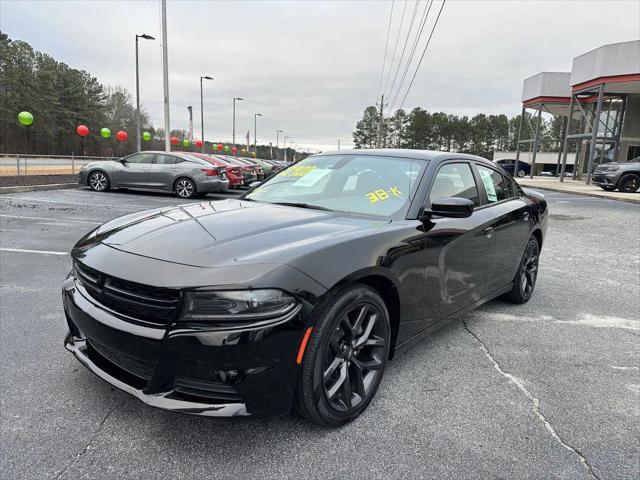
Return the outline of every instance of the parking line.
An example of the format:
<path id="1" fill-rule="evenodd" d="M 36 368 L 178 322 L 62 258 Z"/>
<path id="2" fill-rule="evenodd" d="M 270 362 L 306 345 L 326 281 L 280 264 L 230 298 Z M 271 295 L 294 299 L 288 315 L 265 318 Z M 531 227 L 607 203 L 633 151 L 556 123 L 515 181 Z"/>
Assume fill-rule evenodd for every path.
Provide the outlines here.
<path id="1" fill-rule="evenodd" d="M 68 252 L 48 251 L 33 250 L 25 249 L 2 248 L 0 248 L 0 251 L 14 252 L 19 253 L 33 253 L 38 254 L 59 255 L 68 255 Z"/>
<path id="2" fill-rule="evenodd" d="M 71 220 L 52 218 L 41 217 L 23 216 L 4 214 L 0 214 L 0 218 L 2 217 L 19 219 L 34 220 L 38 220 L 58 222 L 67 223 L 72 223 L 87 224 L 98 225 L 102 222 L 87 221 L 81 220 Z"/>

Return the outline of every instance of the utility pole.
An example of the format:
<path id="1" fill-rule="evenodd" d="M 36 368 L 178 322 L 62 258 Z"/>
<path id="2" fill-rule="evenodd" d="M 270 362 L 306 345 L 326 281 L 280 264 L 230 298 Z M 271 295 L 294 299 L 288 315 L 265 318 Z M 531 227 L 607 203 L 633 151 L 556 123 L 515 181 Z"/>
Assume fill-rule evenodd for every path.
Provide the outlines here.
<path id="1" fill-rule="evenodd" d="M 205 147 L 204 140 L 205 142 L 204 133 L 204 125 L 203 102 L 203 79 L 212 80 L 214 79 L 209 76 L 200 76 L 200 95 L 201 117 L 201 138 L 202 144 L 201 153 L 205 153 Z"/>
<path id="2" fill-rule="evenodd" d="M 341 148 L 341 140 L 339 139 L 337 140 L 338 144 L 337 142 L 337 146 L 338 152 Z"/>
<path id="3" fill-rule="evenodd" d="M 164 114 L 165 136 L 165 151 L 170 152 L 171 150 L 170 135 L 170 118 L 169 95 L 168 66 L 167 26 L 166 15 L 166 0 L 161 0 L 162 33 L 162 41 L 163 75 L 164 97 Z"/>
<path id="4" fill-rule="evenodd" d="M 377 143 L 377 148 L 382 148 L 383 146 L 383 124 L 384 120 L 383 113 L 384 99 L 384 95 L 381 96 L 379 115 L 379 123 Z"/>
<path id="5" fill-rule="evenodd" d="M 279 159 L 279 133 L 285 133 L 281 130 L 277 130 L 276 147 L 276 159 Z"/>
<path id="6" fill-rule="evenodd" d="M 234 147 L 235 145 L 235 141 L 236 121 L 236 101 L 241 101 L 244 99 L 240 97 L 234 97 L 233 100 L 233 141 L 232 143 Z"/>
<path id="7" fill-rule="evenodd" d="M 255 113 L 254 116 L 254 154 L 255 152 L 257 157 L 257 117 L 260 116 L 264 116 L 260 113 Z"/>

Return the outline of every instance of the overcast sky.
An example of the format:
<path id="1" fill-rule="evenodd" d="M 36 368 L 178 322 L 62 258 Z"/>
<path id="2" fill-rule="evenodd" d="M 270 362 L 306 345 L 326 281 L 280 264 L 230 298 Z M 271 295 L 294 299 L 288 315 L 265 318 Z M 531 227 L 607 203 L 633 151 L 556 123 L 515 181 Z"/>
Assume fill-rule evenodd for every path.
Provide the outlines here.
<path id="1" fill-rule="evenodd" d="M 212 75 L 216 80 L 205 83 L 205 138 L 231 140 L 232 130 L 232 97 L 244 97 L 237 110 L 237 138 L 243 139 L 248 129 L 253 130 L 253 114 L 259 111 L 258 143 L 275 142 L 276 129 L 282 129 L 298 144 L 313 150 L 334 148 L 339 138 L 345 146 L 351 145 L 353 128 L 364 108 L 377 100 L 391 1 L 175 1 L 167 2 L 171 120 L 172 128 L 186 128 L 188 121 L 187 104 L 194 107 L 194 137 L 199 138 L 199 75 Z M 432 111 L 472 115 L 476 113 L 518 113 L 523 79 L 541 71 L 569 71 L 573 57 L 606 43 L 640 39 L 640 1 L 464 1 L 448 0 L 404 108 L 419 106 Z M 146 33 L 157 37 L 156 41 L 140 41 L 141 100 L 156 127 L 163 126 L 160 1 L 108 1 L 0 0 L 0 29 L 12 38 L 29 42 L 32 46 L 75 68 L 85 69 L 106 85 L 120 85 L 135 93 L 134 34 Z M 389 48 L 392 52 L 404 1 L 396 0 Z M 396 56 L 399 57 L 415 2 L 409 0 Z M 435 0 L 416 58 L 421 50 L 442 0 Z M 424 4 L 419 3 L 414 32 Z"/>

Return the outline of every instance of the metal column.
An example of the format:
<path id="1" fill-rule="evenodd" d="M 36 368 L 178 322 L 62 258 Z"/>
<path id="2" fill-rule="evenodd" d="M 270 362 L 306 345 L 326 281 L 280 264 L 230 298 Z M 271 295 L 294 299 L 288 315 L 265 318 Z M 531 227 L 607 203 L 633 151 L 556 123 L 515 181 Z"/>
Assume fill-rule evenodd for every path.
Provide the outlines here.
<path id="1" fill-rule="evenodd" d="M 574 109 L 574 105 L 575 97 L 573 93 L 571 96 L 569 114 L 567 121 L 567 125 L 565 135 L 563 153 L 562 159 L 562 163 L 560 175 L 560 182 L 564 182 L 564 177 L 566 168 L 566 164 L 569 138 L 568 137 L 571 130 L 571 125 Z"/>
<path id="2" fill-rule="evenodd" d="M 536 125 L 534 141 L 533 146 L 533 153 L 531 166 L 530 173 L 530 179 L 533 179 L 538 145 L 539 141 L 539 133 L 541 121 L 542 107 L 541 103 L 538 108 Z"/>
<path id="3" fill-rule="evenodd" d="M 520 154 L 520 144 L 522 129 L 522 127 L 524 119 L 525 112 L 525 108 L 523 107 L 521 111 L 521 115 L 518 133 L 517 143 L 516 156 L 514 167 L 513 175 L 517 178 L 517 176 Z"/>
<path id="4" fill-rule="evenodd" d="M 568 117 L 565 117 L 561 131 L 560 138 L 560 144 L 562 143 L 562 139 L 566 137 L 567 133 L 567 129 Z M 555 173 L 555 177 L 557 178 L 559 174 L 562 157 L 562 149 L 559 148 L 556 168 Z"/>
<path id="5" fill-rule="evenodd" d="M 592 172 L 593 162 L 595 158 L 595 154 L 597 138 L 598 130 L 599 132 L 600 117 L 602 106 L 602 102 L 604 90 L 604 84 L 600 84 L 598 91 L 598 96 L 596 109 L 592 127 L 592 135 L 590 147 L 589 158 L 587 170 L 587 177 L 585 183 L 590 186 L 591 182 L 591 176 Z"/>

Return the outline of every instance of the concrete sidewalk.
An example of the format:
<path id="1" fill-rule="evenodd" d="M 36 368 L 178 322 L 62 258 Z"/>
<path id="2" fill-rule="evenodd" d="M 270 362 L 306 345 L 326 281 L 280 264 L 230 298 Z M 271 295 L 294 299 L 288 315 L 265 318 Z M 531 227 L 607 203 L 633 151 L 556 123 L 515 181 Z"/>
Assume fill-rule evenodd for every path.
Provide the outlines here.
<path id="1" fill-rule="evenodd" d="M 583 180 L 576 181 L 565 177 L 564 182 L 560 182 L 557 178 L 534 177 L 533 179 L 527 178 L 516 179 L 520 185 L 524 187 L 561 192 L 565 193 L 583 195 L 640 204 L 640 193 L 624 193 L 616 191 L 608 192 L 595 185 L 586 185 Z"/>

